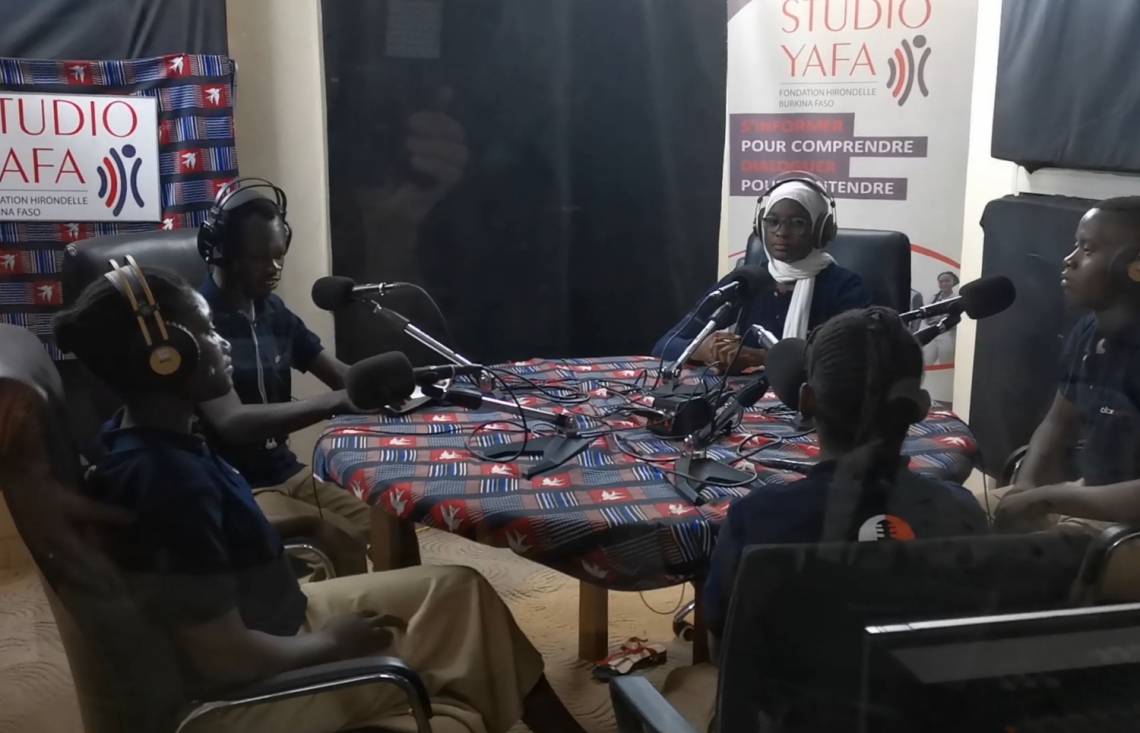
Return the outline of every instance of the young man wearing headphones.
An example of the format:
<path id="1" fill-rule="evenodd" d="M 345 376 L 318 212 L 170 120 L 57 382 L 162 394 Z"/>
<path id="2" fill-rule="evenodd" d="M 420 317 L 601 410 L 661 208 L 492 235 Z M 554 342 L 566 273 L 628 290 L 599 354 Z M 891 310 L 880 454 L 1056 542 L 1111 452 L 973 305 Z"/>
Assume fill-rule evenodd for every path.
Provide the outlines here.
<path id="1" fill-rule="evenodd" d="M 1059 388 L 1050 410 L 1033 435 L 1015 486 L 1005 494 L 998 508 L 998 522 L 1008 526 L 1053 524 L 1045 515 L 1062 515 L 1061 528 L 1095 530 L 1098 526 L 1082 520 L 1131 523 L 1140 522 L 1140 196 L 1104 199 L 1086 213 L 1077 228 L 1075 248 L 1064 260 L 1060 283 L 1070 304 L 1093 311 L 1076 325 L 1066 341 L 1062 357 Z M 1068 456 L 1079 439 L 1085 443 L 1080 454 L 1080 481 L 1066 482 Z"/>
<path id="2" fill-rule="evenodd" d="M 824 248 L 835 238 L 837 227 L 834 200 L 827 191 L 825 183 L 809 174 L 794 172 L 783 175 L 758 201 L 753 234 L 760 239 L 767 257 L 767 269 L 777 284 L 771 290 L 751 295 L 742 318 L 738 308 L 734 321 L 746 328 L 757 323 L 779 337 L 805 337 L 810 330 L 843 311 L 870 305 L 870 298 L 858 275 L 837 265 Z M 710 335 L 693 354 L 693 362 L 742 369 L 764 365 L 766 353 L 754 331 L 743 337 L 729 329 Z M 660 339 L 653 349 L 653 355 L 675 360 L 705 324 L 705 320 L 690 313 Z"/>
<path id="3" fill-rule="evenodd" d="M 319 338 L 273 293 L 280 280 L 291 238 L 285 191 L 262 179 L 239 179 L 221 190 L 199 234 L 199 251 L 210 267 L 210 275 L 199 290 L 212 309 L 217 330 L 233 345 L 233 391 L 199 406 L 210 439 L 223 458 L 240 471 L 253 487 L 260 507 L 277 525 L 292 519 L 321 515 L 333 536 L 320 538 L 331 547 L 338 574 L 364 571 L 370 524 L 369 506 L 336 485 L 316 479 L 286 444 L 290 433 L 354 409 L 343 388 L 347 366 L 324 349 Z M 314 374 L 330 391 L 301 401 L 293 398 L 291 380 L 291 369 Z"/>

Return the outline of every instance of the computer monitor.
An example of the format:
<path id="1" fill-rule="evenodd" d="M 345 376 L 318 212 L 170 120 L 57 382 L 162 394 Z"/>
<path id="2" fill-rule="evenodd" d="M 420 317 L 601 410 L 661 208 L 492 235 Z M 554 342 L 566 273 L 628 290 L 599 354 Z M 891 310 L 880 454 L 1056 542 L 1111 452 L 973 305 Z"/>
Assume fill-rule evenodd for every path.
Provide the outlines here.
<path id="1" fill-rule="evenodd" d="M 934 620 L 865 627 L 860 731 L 968 731 L 972 733 L 1023 733 L 1051 731 L 1111 733 L 1136 730 L 1140 722 L 1140 604 L 1119 605 Z"/>

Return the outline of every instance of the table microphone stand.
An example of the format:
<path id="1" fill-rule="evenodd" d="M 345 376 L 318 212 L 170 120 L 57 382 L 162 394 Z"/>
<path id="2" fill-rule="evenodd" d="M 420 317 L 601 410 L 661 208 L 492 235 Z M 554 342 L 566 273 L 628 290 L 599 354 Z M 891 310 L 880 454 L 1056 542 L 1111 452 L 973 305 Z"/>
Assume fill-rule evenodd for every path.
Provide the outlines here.
<path id="1" fill-rule="evenodd" d="M 474 366 L 474 362 L 443 344 L 421 329 L 397 311 L 382 306 L 375 300 L 370 300 L 370 304 L 374 314 L 387 317 L 398 323 L 405 334 L 451 363 L 466 366 Z"/>
<path id="2" fill-rule="evenodd" d="M 962 309 L 957 308 L 952 310 L 936 324 L 928 326 L 916 332 L 915 337 L 921 345 L 925 346 L 941 335 L 948 332 L 959 324 L 962 316 Z"/>
<path id="3" fill-rule="evenodd" d="M 515 412 L 531 420 L 553 423 L 559 434 L 539 437 L 490 446 L 482 451 L 486 457 L 493 460 L 507 459 L 519 456 L 540 456 L 541 460 L 527 468 L 523 473 L 524 478 L 531 478 L 560 466 L 588 448 L 598 437 L 583 437 L 568 414 L 559 414 L 546 410 L 520 406 L 510 401 L 486 397 L 478 393 L 453 389 L 445 390 L 435 386 L 423 387 L 424 393 L 447 403 L 473 410 L 489 405 L 506 412 Z"/>

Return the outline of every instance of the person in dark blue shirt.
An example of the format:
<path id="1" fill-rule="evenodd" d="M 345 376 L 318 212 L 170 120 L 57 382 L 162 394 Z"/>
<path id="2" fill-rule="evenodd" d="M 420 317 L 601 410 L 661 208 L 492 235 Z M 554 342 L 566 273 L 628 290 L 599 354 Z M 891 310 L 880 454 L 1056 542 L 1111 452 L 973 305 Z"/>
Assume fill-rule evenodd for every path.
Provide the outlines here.
<path id="1" fill-rule="evenodd" d="M 767 267 L 775 282 L 773 287 L 751 296 L 739 309 L 698 347 L 692 358 L 693 362 L 743 369 L 763 365 L 766 353 L 756 333 L 751 330 L 743 336 L 724 326 L 737 322 L 748 330 L 753 324 L 762 326 L 777 338 L 805 337 L 809 331 L 844 311 L 869 305 L 870 297 L 858 275 L 837 265 L 823 249 L 835 236 L 835 206 L 823 185 L 796 178 L 776 185 L 758 205 L 757 230 L 768 258 Z M 665 334 L 654 346 L 652 355 L 674 361 L 704 326 L 711 314 L 695 309 Z"/>
<path id="2" fill-rule="evenodd" d="M 999 524 L 1012 527 L 1020 525 L 1047 526 L 1055 523 L 1044 515 L 1059 515 L 1061 529 L 1098 532 L 1098 522 L 1140 522 L 1140 197 L 1122 197 L 1101 201 L 1085 214 L 1077 228 L 1075 249 L 1065 258 L 1060 279 L 1068 303 L 1092 311 L 1077 323 L 1064 344 L 1058 390 L 1050 410 L 1033 435 L 1014 487 L 1004 495 L 998 509 Z M 1071 451 L 1079 439 L 1083 440 L 1076 482 L 1067 481 Z"/>
<path id="3" fill-rule="evenodd" d="M 924 365 L 920 346 L 893 310 L 874 307 L 842 314 L 812 332 L 807 344 L 805 384 L 801 389 L 800 407 L 805 416 L 813 417 L 818 429 L 822 461 L 801 481 L 777 488 L 761 487 L 732 505 L 717 538 L 704 597 L 707 623 L 714 636 L 722 634 L 739 559 L 744 547 L 757 544 L 906 539 L 974 534 L 988 531 L 987 517 L 973 495 L 963 487 L 913 474 L 899 453 L 909 427 L 925 417 L 930 405 L 929 395 L 920 388 Z"/>
<path id="4" fill-rule="evenodd" d="M 363 501 L 334 484 L 317 479 L 288 447 L 289 434 L 339 414 L 355 412 L 343 386 L 348 367 L 325 350 L 318 336 L 273 292 L 279 283 L 292 234 L 279 204 L 261 195 L 261 187 L 241 188 L 240 181 L 231 197 L 219 200 L 221 211 L 210 240 L 218 245 L 207 255 L 211 274 L 199 289 L 212 310 L 216 328 L 232 344 L 233 391 L 199 406 L 209 440 L 218 453 L 250 482 L 262 509 L 276 524 L 313 516 L 322 517 L 322 542 L 330 546 L 339 575 L 363 571 L 370 530 L 370 509 Z M 292 378 L 293 369 L 314 375 L 331 390 L 306 399 L 293 399 Z"/>
<path id="5" fill-rule="evenodd" d="M 352 576 L 300 586 L 285 562 L 281 541 L 254 500 L 250 484 L 192 430 L 197 406 L 230 391 L 230 346 L 213 328 L 205 299 L 175 277 L 131 266 L 98 280 L 55 320 L 56 339 L 123 398 L 125 405 L 103 436 L 107 451 L 87 482 L 86 490 L 93 499 L 125 512 L 132 520 L 109 537 L 108 555 L 127 582 L 127 597 L 172 644 L 184 673 L 186 702 L 207 691 L 225 690 L 296 668 L 381 653 L 398 655 L 422 676 L 436 716 L 446 727 L 502 733 L 521 717 L 532 730 L 582 733 L 542 675 L 542 657 L 518 628 L 502 600 L 478 573 L 462 567 L 421 567 Z M 406 698 L 393 687 L 370 686 L 239 710 L 212 713 L 210 731 L 280 730 L 323 731 L 390 728 L 406 710 Z"/>

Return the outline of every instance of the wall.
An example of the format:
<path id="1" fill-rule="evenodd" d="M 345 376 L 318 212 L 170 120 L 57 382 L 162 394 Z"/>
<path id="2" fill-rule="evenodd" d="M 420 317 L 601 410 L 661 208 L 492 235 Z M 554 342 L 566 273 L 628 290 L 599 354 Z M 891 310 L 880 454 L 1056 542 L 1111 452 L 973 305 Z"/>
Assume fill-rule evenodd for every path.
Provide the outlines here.
<path id="1" fill-rule="evenodd" d="M 961 276 L 964 283 L 981 276 L 984 235 L 979 223 L 986 204 L 991 200 L 1014 193 L 1031 193 L 1074 196 L 1096 199 L 1124 195 L 1140 195 L 1140 176 L 1057 169 L 1043 169 L 1031 174 L 1011 162 L 992 158 L 990 152 L 1001 16 L 1001 0 L 988 0 L 979 4 L 966 196 L 965 201 Z M 969 417 L 976 329 L 973 321 L 965 318 L 957 330 L 956 363 L 953 404 L 956 412 L 963 417 Z"/>
<path id="2" fill-rule="evenodd" d="M 329 350 L 334 349 L 332 316 L 312 305 L 310 291 L 313 281 L 330 273 L 330 250 L 327 148 L 322 30 L 319 0 L 227 0 L 230 55 L 238 62 L 236 105 L 237 147 L 242 175 L 268 178 L 289 193 L 289 218 L 294 234 L 279 295 L 316 332 Z M 293 448 L 303 462 L 308 463 L 321 426 L 316 426 L 293 436 Z M 294 395 L 300 399 L 326 389 L 311 376 L 294 374 Z"/>

